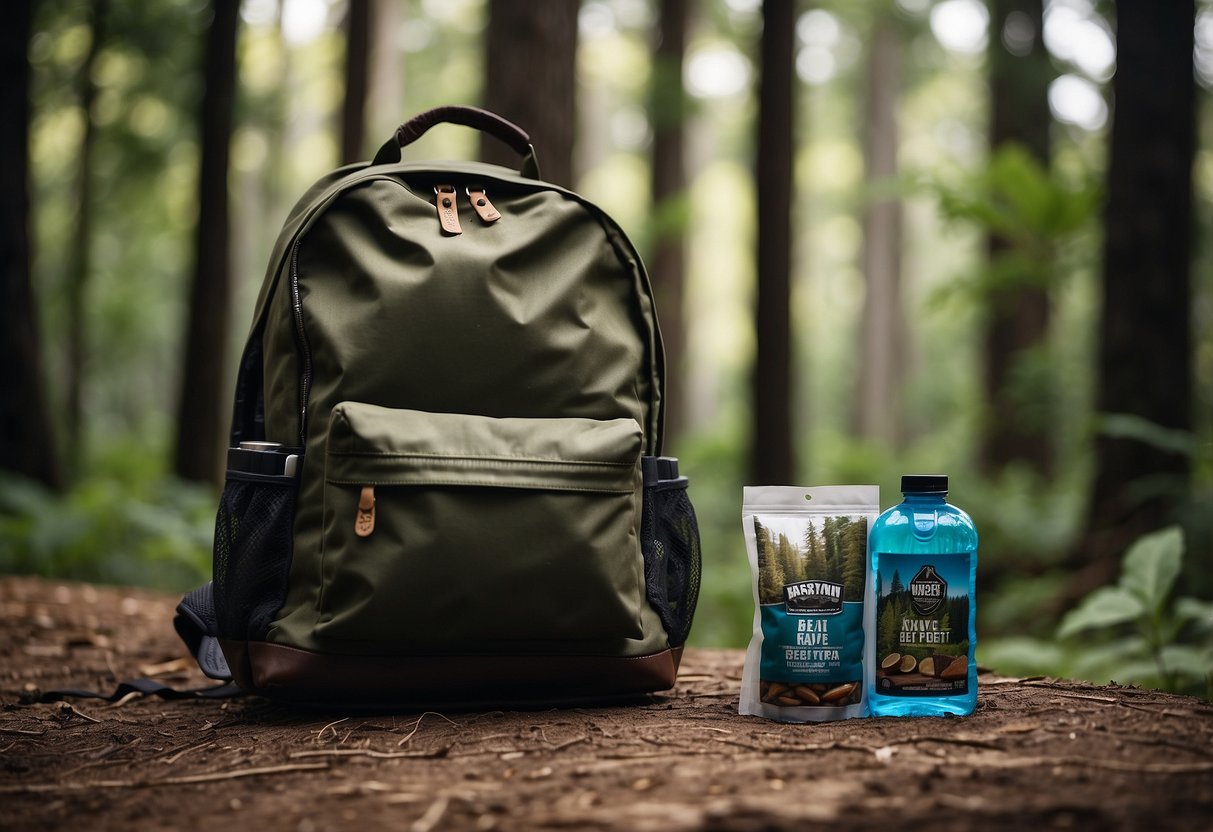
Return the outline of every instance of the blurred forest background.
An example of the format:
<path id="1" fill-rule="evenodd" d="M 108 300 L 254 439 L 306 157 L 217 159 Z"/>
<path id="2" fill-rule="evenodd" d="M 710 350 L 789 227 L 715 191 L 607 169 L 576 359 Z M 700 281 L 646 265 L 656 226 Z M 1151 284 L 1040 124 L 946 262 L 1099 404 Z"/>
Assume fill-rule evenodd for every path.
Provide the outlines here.
<path id="1" fill-rule="evenodd" d="M 980 530 L 979 659 L 1005 672 L 1054 673 L 1213 694 L 1213 374 L 1213 2 L 1068 0 L 13 0 L 6 8 L 0 80 L 0 344 L 7 362 L 0 390 L 0 570 L 183 589 L 206 579 L 234 367 L 270 250 L 289 207 L 318 176 L 346 160 L 368 159 L 404 117 L 446 102 L 482 105 L 531 131 L 545 175 L 599 202 L 635 240 L 652 272 L 669 355 L 671 453 L 683 459 L 702 528 L 706 575 L 692 644 L 743 646 L 751 628 L 750 578 L 739 525 L 742 484 L 879 483 L 885 508 L 898 500 L 902 472 L 949 472 L 954 501 L 972 513 Z M 406 150 L 406 158 L 477 158 L 518 164 L 462 127 L 440 127 Z"/>

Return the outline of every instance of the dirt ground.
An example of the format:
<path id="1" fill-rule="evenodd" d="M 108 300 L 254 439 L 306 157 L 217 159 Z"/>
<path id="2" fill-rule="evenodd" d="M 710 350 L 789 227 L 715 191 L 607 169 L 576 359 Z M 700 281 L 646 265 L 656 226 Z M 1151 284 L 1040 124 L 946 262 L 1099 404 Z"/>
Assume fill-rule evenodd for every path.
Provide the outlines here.
<path id="1" fill-rule="evenodd" d="M 112 706 L 92 700 L 22 706 L 21 691 L 73 686 L 111 689 L 117 680 L 149 674 L 175 685 L 202 684 L 170 627 L 175 598 L 145 592 L 0 576 L 0 829 L 256 829 L 312 832 L 358 828 L 412 830 L 517 830 L 564 829 L 752 832 L 824 826 L 832 830 L 923 827 L 938 830 L 1061 828 L 1207 830 L 1213 827 L 1213 703 L 1132 688 L 982 675 L 978 711 L 967 719 L 872 719 L 813 726 L 783 725 L 737 714 L 741 651 L 688 651 L 678 688 L 641 706 L 516 712 L 360 714 L 298 712 L 260 699 L 172 702 L 142 698 Z"/>

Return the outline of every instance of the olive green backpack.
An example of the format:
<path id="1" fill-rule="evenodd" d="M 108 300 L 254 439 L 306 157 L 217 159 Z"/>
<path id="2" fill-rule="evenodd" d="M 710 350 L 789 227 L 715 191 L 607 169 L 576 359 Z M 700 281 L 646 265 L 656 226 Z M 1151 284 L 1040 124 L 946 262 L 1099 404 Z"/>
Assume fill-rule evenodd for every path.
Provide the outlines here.
<path id="1" fill-rule="evenodd" d="M 371 162 L 342 167 L 318 181 L 292 210 L 272 256 L 239 367 L 227 476 L 217 520 L 213 583 L 186 597 L 177 624 L 210 676 L 231 676 L 244 691 L 309 703 L 466 705 L 592 700 L 671 688 L 695 607 L 701 570 L 698 533 L 685 478 L 662 452 L 663 355 L 649 280 L 635 249 L 617 225 L 589 200 L 542 180 L 526 133 L 482 109 L 447 107 L 423 113 L 402 125 Z M 522 156 L 521 172 L 481 163 L 400 162 L 400 149 L 443 121 L 476 128 L 504 141 Z"/>

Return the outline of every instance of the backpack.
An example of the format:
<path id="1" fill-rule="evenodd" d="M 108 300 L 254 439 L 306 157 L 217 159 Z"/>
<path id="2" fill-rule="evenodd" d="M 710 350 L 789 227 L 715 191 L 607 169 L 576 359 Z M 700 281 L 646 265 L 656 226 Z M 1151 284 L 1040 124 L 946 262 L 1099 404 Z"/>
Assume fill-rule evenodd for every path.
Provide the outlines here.
<path id="1" fill-rule="evenodd" d="M 304 703 L 381 706 L 557 703 L 634 696 L 673 687 L 701 581 L 699 532 L 677 459 L 662 457 L 663 353 L 649 280 L 634 246 L 602 209 L 567 189 L 541 181 L 528 134 L 500 117 L 469 107 L 443 107 L 406 121 L 370 162 L 345 166 L 320 179 L 293 208 L 274 249 L 238 369 L 227 474 L 217 516 L 212 583 L 186 597 L 176 624 L 209 676 L 231 676 L 243 691 Z M 401 149 L 440 122 L 472 127 L 504 141 L 523 158 L 520 172 L 482 163 L 400 162 Z"/>

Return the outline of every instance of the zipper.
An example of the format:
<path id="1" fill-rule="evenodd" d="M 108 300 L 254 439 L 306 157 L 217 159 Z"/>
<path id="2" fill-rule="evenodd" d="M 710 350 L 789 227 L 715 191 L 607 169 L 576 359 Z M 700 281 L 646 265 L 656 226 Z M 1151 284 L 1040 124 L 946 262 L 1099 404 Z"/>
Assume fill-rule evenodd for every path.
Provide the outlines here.
<path id="1" fill-rule="evenodd" d="M 303 360 L 303 365 L 299 396 L 299 444 L 303 447 L 306 443 L 306 422 L 312 374 L 312 360 L 303 318 L 298 269 L 299 246 L 302 238 L 300 234 L 293 243 L 291 257 L 291 283 L 292 303 L 297 337 Z"/>
<path id="2" fill-rule="evenodd" d="M 436 197 L 435 202 L 440 223 L 443 232 L 449 235 L 458 235 L 463 232 L 459 222 L 457 207 L 457 196 L 454 186 L 447 184 L 439 184 L 434 187 Z"/>
<path id="3" fill-rule="evenodd" d="M 359 537 L 368 537 L 373 533 L 375 524 L 375 500 L 374 487 L 370 485 L 362 486 L 355 521 L 355 534 Z"/>
<path id="4" fill-rule="evenodd" d="M 479 184 L 467 186 L 465 191 L 469 198 L 474 209 L 482 221 L 487 224 L 491 224 L 501 218 L 501 215 L 488 199 L 484 186 Z"/>

